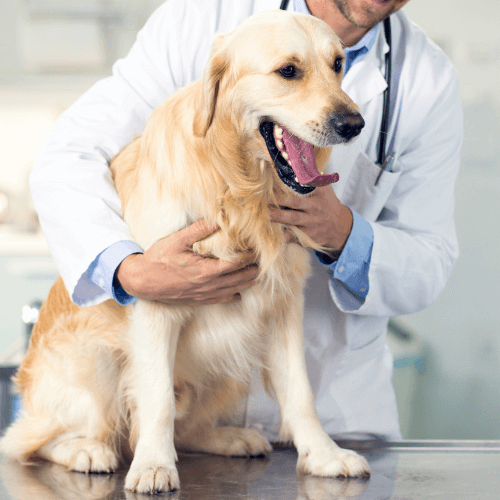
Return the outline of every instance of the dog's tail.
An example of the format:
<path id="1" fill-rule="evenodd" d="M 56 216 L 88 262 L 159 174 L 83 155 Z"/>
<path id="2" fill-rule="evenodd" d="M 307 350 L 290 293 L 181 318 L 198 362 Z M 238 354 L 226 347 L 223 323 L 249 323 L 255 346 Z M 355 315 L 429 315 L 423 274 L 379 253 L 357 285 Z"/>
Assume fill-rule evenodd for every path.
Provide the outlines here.
<path id="1" fill-rule="evenodd" d="M 26 416 L 22 416 L 12 424 L 0 440 L 0 452 L 23 463 L 29 463 L 32 456 L 44 445 L 63 432 L 64 428 L 57 420 L 50 416 L 38 416 L 34 417 Z"/>

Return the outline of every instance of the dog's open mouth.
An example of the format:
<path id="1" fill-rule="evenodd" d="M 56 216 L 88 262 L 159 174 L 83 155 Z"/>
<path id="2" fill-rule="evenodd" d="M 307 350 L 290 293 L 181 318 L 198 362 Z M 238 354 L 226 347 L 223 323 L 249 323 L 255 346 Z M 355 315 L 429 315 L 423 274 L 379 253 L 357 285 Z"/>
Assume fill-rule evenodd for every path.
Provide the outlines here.
<path id="1" fill-rule="evenodd" d="M 287 129 L 269 121 L 264 121 L 260 126 L 260 132 L 264 139 L 269 152 L 275 164 L 278 175 L 285 184 L 299 194 L 306 194 L 310 193 L 317 187 L 327 185 L 338 181 L 339 177 L 337 173 L 326 175 L 319 172 L 316 165 L 313 145 L 304 141 L 291 133 Z"/>

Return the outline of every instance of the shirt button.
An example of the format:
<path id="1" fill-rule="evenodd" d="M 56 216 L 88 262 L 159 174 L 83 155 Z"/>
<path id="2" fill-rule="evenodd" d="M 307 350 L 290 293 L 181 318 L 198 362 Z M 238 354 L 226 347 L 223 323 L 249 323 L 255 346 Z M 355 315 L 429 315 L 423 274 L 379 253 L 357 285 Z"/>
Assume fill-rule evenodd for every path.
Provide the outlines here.
<path id="1" fill-rule="evenodd" d="M 338 272 L 341 273 L 344 271 L 344 266 L 341 265 L 338 269 Z"/>
<path id="2" fill-rule="evenodd" d="M 103 287 L 105 283 L 104 284 L 104 279 L 100 278 L 102 279 L 99 279 L 99 282 L 98 282 L 101 287 Z"/>

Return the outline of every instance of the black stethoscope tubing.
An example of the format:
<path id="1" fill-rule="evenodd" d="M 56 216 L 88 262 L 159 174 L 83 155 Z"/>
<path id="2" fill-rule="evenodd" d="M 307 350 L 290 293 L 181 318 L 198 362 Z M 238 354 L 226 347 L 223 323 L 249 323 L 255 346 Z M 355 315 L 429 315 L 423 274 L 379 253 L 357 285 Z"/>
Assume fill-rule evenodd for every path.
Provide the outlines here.
<path id="1" fill-rule="evenodd" d="M 383 109 L 379 137 L 377 164 L 383 165 L 386 157 L 386 144 L 389 121 L 390 99 L 391 85 L 392 63 L 391 51 L 392 47 L 391 26 L 390 19 L 389 17 L 384 20 L 384 30 L 385 38 L 389 48 L 388 52 L 385 55 L 385 78 L 387 86 L 383 94 Z M 289 2 L 289 0 L 282 0 L 280 7 L 281 10 L 286 10 Z"/>

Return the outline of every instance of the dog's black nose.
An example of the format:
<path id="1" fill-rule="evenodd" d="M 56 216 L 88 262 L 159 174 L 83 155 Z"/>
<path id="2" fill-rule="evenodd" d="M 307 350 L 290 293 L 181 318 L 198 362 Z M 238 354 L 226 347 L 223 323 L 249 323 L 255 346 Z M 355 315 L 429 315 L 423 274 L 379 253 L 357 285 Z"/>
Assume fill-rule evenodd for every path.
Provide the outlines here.
<path id="1" fill-rule="evenodd" d="M 349 140 L 359 135 L 361 131 L 365 124 L 364 120 L 360 113 L 344 113 L 335 116 L 331 118 L 331 122 L 334 130 L 339 136 L 347 140 Z"/>

